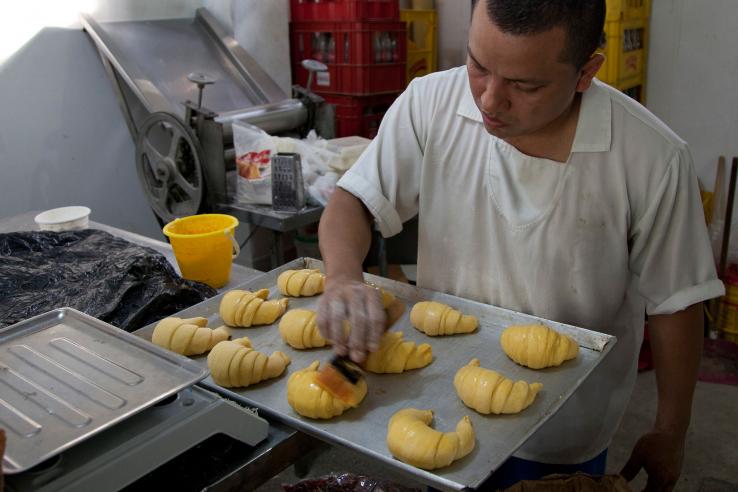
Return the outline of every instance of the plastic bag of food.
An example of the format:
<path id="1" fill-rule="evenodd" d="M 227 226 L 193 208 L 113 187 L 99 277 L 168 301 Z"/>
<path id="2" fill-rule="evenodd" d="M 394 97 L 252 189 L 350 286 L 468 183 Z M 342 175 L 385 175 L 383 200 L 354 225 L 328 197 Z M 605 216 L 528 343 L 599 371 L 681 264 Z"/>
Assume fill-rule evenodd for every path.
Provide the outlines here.
<path id="1" fill-rule="evenodd" d="M 233 122 L 233 135 L 236 154 L 237 179 L 236 188 L 236 200 L 241 203 L 252 204 L 272 204 L 271 177 L 271 158 L 277 151 L 277 145 L 274 138 L 262 130 L 255 126 L 241 122 Z"/>

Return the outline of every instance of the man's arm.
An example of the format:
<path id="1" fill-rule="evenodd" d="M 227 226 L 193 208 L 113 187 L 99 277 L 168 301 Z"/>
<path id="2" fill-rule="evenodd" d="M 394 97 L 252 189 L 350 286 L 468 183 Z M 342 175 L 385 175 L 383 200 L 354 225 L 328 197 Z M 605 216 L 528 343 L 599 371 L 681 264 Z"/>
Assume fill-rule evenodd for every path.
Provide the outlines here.
<path id="1" fill-rule="evenodd" d="M 656 420 L 652 431 L 641 437 L 636 445 L 630 458 L 621 473 L 628 480 L 633 479 L 641 468 L 645 468 L 648 474 L 647 490 L 669 490 L 673 488 L 681 472 L 685 437 L 690 422 L 692 402 L 703 345 L 703 318 L 702 303 L 697 303 L 682 311 L 669 315 L 657 315 L 649 317 L 649 331 L 658 389 L 658 404 Z"/>
<path id="2" fill-rule="evenodd" d="M 371 221 L 369 213 L 361 201 L 346 191 L 337 187 L 330 199 L 322 215 L 319 227 L 319 244 L 328 279 L 337 279 L 362 280 L 362 265 L 371 244 Z"/>
<path id="3" fill-rule="evenodd" d="M 319 303 L 318 316 L 318 326 L 324 336 L 333 342 L 335 352 L 340 355 L 349 355 L 355 362 L 362 362 L 366 356 L 366 352 L 377 350 L 382 333 L 385 315 L 378 295 L 375 290 L 366 288 L 363 282 L 362 263 L 370 248 L 372 233 L 371 227 L 372 221 L 371 216 L 361 201 L 351 194 L 337 187 L 324 211 L 319 226 L 319 244 L 326 271 L 326 290 Z M 343 322 L 347 318 L 351 324 L 351 331 L 348 341 L 344 337 Z"/>

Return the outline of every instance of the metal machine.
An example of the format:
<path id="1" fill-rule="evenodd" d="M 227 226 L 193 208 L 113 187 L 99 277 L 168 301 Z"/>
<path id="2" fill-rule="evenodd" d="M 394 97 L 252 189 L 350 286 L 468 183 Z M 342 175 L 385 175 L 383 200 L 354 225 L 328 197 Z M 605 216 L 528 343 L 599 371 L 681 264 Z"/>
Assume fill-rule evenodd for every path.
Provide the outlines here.
<path id="1" fill-rule="evenodd" d="M 225 209 L 233 214 L 226 179 L 226 171 L 235 167 L 232 122 L 241 121 L 256 125 L 271 134 L 305 135 L 310 129 L 317 128 L 322 137 L 333 137 L 333 109 L 306 88 L 294 88 L 295 99 L 288 96 L 205 8 L 199 8 L 194 19 L 176 19 L 98 23 L 90 15 L 82 15 L 83 26 L 94 42 L 113 86 L 136 147 L 136 166 L 139 178 L 152 208 L 161 224 L 176 218 L 211 210 Z M 270 207 L 245 207 L 238 216 L 243 220 L 282 232 L 281 215 L 272 216 Z M 320 216 L 320 209 L 307 210 L 304 223 L 314 222 Z M 309 62 L 305 67 L 312 71 L 324 71 L 324 67 Z M 261 222 L 248 214 L 267 214 Z"/>

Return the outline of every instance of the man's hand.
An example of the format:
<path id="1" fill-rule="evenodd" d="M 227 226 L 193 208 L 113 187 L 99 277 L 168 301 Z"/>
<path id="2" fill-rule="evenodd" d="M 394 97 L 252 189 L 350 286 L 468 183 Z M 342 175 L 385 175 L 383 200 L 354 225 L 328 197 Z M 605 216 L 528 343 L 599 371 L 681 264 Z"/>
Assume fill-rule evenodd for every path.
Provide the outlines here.
<path id="1" fill-rule="evenodd" d="M 642 436 L 637 442 L 628 461 L 620 473 L 628 481 L 632 481 L 642 468 L 649 474 L 645 491 L 669 491 L 673 489 L 680 475 L 681 471 L 684 453 L 684 436 L 679 433 L 655 430 Z"/>
<path id="2" fill-rule="evenodd" d="M 334 351 L 339 355 L 344 356 L 348 355 L 355 363 L 362 363 L 365 359 L 368 352 L 376 351 L 379 347 L 379 343 L 384 331 L 385 314 L 378 290 L 367 286 L 363 281 L 357 280 L 332 279 L 328 277 L 325 291 L 321 297 L 318 309 L 317 323 L 322 335 L 333 343 Z M 347 337 L 344 323 L 347 319 L 350 324 L 350 332 Z"/>

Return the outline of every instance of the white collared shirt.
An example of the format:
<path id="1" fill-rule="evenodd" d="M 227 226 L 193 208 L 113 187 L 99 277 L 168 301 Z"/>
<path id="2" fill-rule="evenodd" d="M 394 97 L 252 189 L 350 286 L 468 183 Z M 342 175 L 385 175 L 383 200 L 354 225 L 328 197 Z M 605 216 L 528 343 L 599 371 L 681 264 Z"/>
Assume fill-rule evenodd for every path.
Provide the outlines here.
<path id="1" fill-rule="evenodd" d="M 401 232 L 403 222 L 419 213 L 418 282 L 419 286 L 614 335 L 619 339 L 611 353 L 557 413 L 515 455 L 548 463 L 581 463 L 596 456 L 609 445 L 627 405 L 635 381 L 637 358 L 643 335 L 644 314 L 669 314 L 724 293 L 723 286 L 716 276 L 692 160 L 685 142 L 637 102 L 597 80 L 583 95 L 570 159 L 565 164 L 526 155 L 487 132 L 471 95 L 465 66 L 414 80 L 386 114 L 377 137 L 337 185 L 360 198 L 373 215 L 382 234 L 387 237 Z"/>

